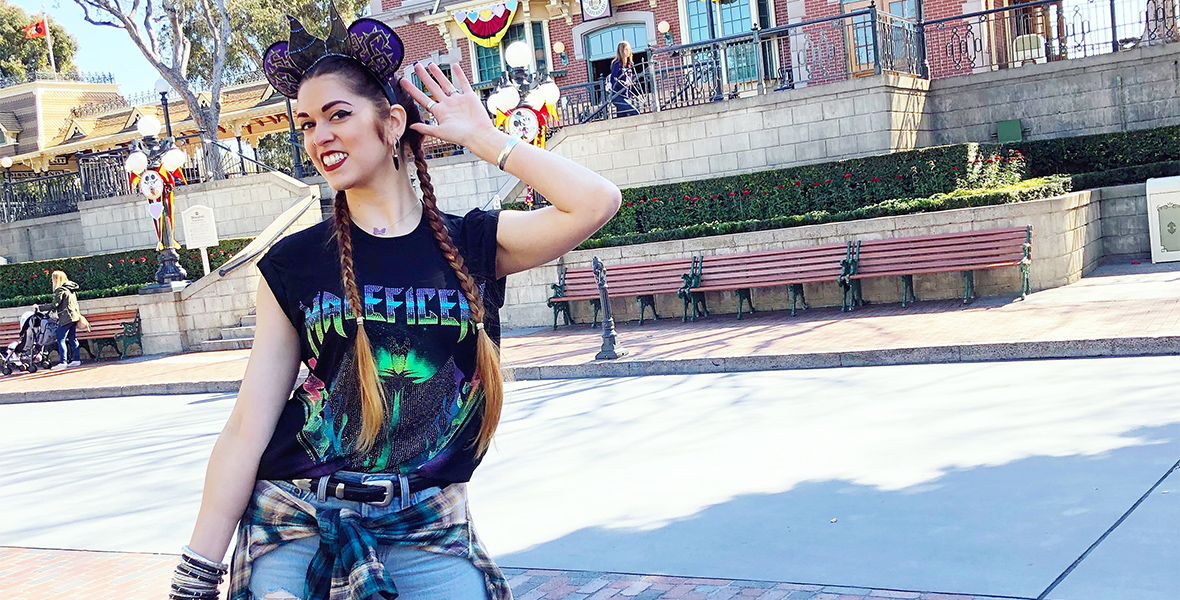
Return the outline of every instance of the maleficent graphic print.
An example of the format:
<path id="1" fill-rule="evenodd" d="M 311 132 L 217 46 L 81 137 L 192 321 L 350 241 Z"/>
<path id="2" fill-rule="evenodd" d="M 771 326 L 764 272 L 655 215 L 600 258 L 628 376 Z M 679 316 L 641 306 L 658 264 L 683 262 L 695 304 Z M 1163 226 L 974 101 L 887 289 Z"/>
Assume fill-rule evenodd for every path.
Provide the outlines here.
<path id="1" fill-rule="evenodd" d="M 469 305 L 456 276 L 437 247 L 425 217 L 411 234 L 394 238 L 377 238 L 352 226 L 353 257 L 367 333 L 376 358 L 379 380 L 385 391 L 387 424 L 368 453 L 357 450 L 361 408 L 354 353 L 356 322 L 345 294 L 330 220 L 280 240 L 257 265 L 300 337 L 301 357 L 311 373 L 291 395 L 260 463 L 258 479 L 312 478 L 339 470 L 412 474 L 442 482 L 467 482 L 478 461 L 474 443 L 481 424 L 482 392 L 471 384 L 475 368 L 476 334 Z M 452 238 L 482 293 L 487 316 L 486 329 L 494 341 L 499 342 L 498 309 L 503 304 L 504 280 L 495 280 L 496 231 L 499 213 L 474 210 L 463 217 L 443 215 Z"/>

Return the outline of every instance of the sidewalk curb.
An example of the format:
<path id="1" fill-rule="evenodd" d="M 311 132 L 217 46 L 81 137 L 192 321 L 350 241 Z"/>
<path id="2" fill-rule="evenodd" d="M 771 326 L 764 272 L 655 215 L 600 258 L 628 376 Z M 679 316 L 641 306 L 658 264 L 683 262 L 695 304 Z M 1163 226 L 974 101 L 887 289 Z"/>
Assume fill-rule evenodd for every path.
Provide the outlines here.
<path id="1" fill-rule="evenodd" d="M 1124 357 L 1180 355 L 1180 336 L 1160 336 L 1079 340 L 1012 342 L 820 353 L 637 361 L 597 361 L 586 364 L 504 368 L 506 379 L 516 381 L 696 374 L 922 364 L 937 364 L 1075 358 Z M 0 405 L 131 396 L 238 392 L 241 381 L 219 380 L 51 390 L 32 392 L 0 393 Z"/>

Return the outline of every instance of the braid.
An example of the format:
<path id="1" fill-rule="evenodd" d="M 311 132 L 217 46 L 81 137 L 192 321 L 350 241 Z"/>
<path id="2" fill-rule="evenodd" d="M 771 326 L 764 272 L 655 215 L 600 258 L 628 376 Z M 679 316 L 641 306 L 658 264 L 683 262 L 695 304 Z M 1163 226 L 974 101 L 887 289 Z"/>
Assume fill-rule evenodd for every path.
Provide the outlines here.
<path id="1" fill-rule="evenodd" d="M 477 452 L 482 455 L 489 445 L 499 422 L 503 400 L 503 382 L 500 367 L 499 350 L 483 327 L 485 315 L 485 309 L 477 284 L 469 272 L 462 257 L 453 242 L 437 205 L 437 200 L 428 170 L 424 152 L 420 143 L 412 146 L 425 213 L 439 248 L 458 278 L 470 306 L 472 317 L 477 326 L 477 347 L 476 370 L 472 386 L 482 386 L 485 400 L 482 424 L 477 440 Z"/>
<path id="2" fill-rule="evenodd" d="M 384 390 L 379 381 L 373 352 L 364 326 L 363 307 L 356 280 L 351 243 L 351 216 L 345 193 L 342 189 L 336 193 L 334 207 L 334 233 L 337 241 L 344 291 L 351 313 L 357 324 L 354 358 L 356 365 L 362 408 L 361 429 L 358 446 L 360 453 L 366 453 L 371 449 L 382 426 L 385 415 L 385 405 Z"/>

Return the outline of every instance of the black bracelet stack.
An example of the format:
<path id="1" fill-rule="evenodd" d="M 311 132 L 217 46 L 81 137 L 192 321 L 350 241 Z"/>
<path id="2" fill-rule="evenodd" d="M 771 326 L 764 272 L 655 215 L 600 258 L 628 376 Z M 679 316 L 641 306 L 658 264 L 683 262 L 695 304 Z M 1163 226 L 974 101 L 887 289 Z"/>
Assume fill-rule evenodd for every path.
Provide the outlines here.
<path id="1" fill-rule="evenodd" d="M 182 550 L 181 562 L 177 566 L 171 583 L 170 600 L 217 600 L 219 595 L 218 588 L 228 570 L 228 565 L 212 561 L 198 554 L 186 546 Z"/>

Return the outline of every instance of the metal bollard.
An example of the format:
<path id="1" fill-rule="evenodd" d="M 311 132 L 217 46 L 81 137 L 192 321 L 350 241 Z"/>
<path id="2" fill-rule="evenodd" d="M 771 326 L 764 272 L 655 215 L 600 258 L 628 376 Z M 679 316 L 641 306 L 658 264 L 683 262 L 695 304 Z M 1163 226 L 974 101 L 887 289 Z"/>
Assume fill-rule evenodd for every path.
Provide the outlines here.
<path id="1" fill-rule="evenodd" d="M 603 329 L 603 342 L 600 350 L 594 359 L 599 360 L 610 360 L 619 358 L 626 355 L 627 351 L 618 346 L 611 308 L 609 302 L 605 267 L 598 257 L 593 258 L 593 268 L 600 294 L 600 299 L 603 311 L 602 325 Z"/>

